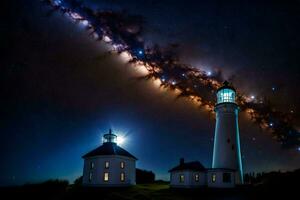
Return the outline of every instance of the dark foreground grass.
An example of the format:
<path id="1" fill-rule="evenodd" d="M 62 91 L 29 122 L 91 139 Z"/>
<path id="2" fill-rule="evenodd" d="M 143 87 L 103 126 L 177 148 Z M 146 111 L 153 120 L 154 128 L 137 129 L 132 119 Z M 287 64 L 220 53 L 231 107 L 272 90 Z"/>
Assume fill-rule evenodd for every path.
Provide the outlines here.
<path id="1" fill-rule="evenodd" d="M 268 194 L 268 199 L 272 197 L 286 197 L 287 191 L 282 192 L 278 189 L 255 187 L 246 186 L 244 187 L 232 189 L 212 189 L 208 188 L 188 189 L 171 189 L 167 183 L 156 183 L 152 184 L 142 184 L 126 188 L 99 188 L 81 187 L 72 185 L 65 188 L 43 187 L 37 185 L 16 187 L 8 187 L 0 189 L 1 194 L 5 196 L 8 199 L 54 199 L 52 200 L 66 199 L 99 200 L 103 199 L 112 200 L 179 200 L 189 199 L 191 200 L 202 199 L 228 199 L 232 200 L 247 199 L 259 199 Z"/>

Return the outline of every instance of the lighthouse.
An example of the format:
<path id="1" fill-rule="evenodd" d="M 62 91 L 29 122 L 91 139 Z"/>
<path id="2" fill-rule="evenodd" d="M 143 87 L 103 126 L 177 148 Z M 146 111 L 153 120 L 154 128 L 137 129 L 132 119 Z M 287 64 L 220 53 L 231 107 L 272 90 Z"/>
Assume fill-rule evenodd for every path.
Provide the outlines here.
<path id="1" fill-rule="evenodd" d="M 217 102 L 215 106 L 216 120 L 214 140 L 213 156 L 212 165 L 212 169 L 219 170 L 232 170 L 234 173 L 233 177 L 236 184 L 243 184 L 243 169 L 241 157 L 240 142 L 239 133 L 238 118 L 239 108 L 235 100 L 236 98 L 236 90 L 226 81 L 222 85 L 217 91 Z"/>

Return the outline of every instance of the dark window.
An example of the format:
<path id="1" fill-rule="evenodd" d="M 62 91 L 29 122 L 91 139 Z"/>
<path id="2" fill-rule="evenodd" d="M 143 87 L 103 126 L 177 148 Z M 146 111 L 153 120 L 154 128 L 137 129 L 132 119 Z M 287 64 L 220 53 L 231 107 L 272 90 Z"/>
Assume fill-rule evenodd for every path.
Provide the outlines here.
<path id="1" fill-rule="evenodd" d="M 91 162 L 90 165 L 90 169 L 94 169 L 94 162 Z"/>
<path id="2" fill-rule="evenodd" d="M 90 172 L 89 175 L 89 182 L 93 181 L 92 180 L 92 172 Z"/>
<path id="3" fill-rule="evenodd" d="M 232 147 L 231 147 L 233 151 L 235 148 L 235 146 L 233 144 Z"/>
<path id="4" fill-rule="evenodd" d="M 231 181 L 231 173 L 223 173 L 223 182 L 226 183 L 230 183 Z"/>

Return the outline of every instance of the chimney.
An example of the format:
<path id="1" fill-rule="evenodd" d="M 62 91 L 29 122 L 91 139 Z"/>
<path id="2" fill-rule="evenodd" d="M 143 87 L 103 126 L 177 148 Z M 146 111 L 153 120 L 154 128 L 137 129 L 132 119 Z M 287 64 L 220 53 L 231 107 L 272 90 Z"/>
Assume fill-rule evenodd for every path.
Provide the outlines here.
<path id="1" fill-rule="evenodd" d="M 180 158 L 180 165 L 183 165 L 184 163 L 184 158 Z"/>

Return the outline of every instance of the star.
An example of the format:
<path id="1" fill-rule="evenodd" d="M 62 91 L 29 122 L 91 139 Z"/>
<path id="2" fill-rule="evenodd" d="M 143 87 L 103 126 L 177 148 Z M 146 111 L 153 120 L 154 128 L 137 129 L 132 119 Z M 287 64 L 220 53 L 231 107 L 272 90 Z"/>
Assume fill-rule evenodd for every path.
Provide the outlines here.
<path id="1" fill-rule="evenodd" d="M 276 88 L 274 87 L 272 87 L 272 91 L 275 91 Z"/>

